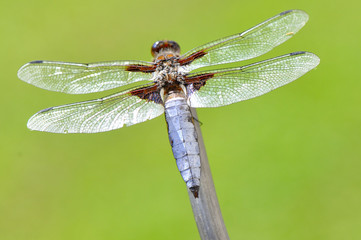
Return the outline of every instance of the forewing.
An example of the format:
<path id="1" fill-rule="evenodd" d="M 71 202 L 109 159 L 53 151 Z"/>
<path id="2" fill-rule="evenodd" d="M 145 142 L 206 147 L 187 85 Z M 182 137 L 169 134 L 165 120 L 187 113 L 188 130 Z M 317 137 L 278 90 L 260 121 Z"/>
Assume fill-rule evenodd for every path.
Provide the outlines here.
<path id="1" fill-rule="evenodd" d="M 38 87 L 48 90 L 74 94 L 82 94 L 102 91 L 127 85 L 133 83 L 143 81 L 149 81 L 152 76 L 151 72 L 155 70 L 153 63 L 138 61 L 117 61 L 93 63 L 87 64 L 60 62 L 43 61 L 34 61 L 26 64 L 19 69 L 18 73 L 18 77 L 22 80 Z"/>
<path id="2" fill-rule="evenodd" d="M 146 121 L 154 118 L 162 114 L 164 110 L 159 93 L 153 85 L 149 85 L 142 88 L 134 89 L 109 96 L 104 98 L 82 102 L 45 109 L 37 113 L 30 118 L 27 125 L 29 129 L 33 130 L 57 133 L 94 133 L 112 130 Z"/>
<path id="3" fill-rule="evenodd" d="M 244 32 L 214 41 L 194 49 L 186 53 L 182 57 L 181 62 L 188 66 L 189 71 L 199 68 L 214 65 L 235 62 L 253 58 L 264 54 L 290 38 L 304 26 L 308 20 L 308 15 L 304 11 L 298 10 L 290 10 L 281 13 L 267 20 Z"/>
<path id="4" fill-rule="evenodd" d="M 259 96 L 293 81 L 317 66 L 321 60 L 315 54 L 307 52 L 296 52 L 242 67 L 215 71 L 209 71 L 191 74 L 186 77 L 188 98 L 188 104 L 192 107 L 218 107 L 253 98 Z"/>

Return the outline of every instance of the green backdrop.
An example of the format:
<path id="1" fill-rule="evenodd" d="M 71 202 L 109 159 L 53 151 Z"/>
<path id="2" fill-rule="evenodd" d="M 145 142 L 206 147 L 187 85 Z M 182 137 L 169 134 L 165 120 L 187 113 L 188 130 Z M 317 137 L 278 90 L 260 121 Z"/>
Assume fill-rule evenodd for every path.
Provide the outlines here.
<path id="1" fill-rule="evenodd" d="M 0 239 L 4 240 L 159 239 L 199 239 L 184 183 L 176 167 L 168 140 L 165 121 L 163 117 L 127 128 L 93 135 L 60 135 L 31 131 L 26 128 L 26 122 L 31 115 L 43 108 L 95 98 L 112 93 L 83 95 L 69 95 L 43 90 L 20 81 L 15 74 L 20 66 L 32 60 L 55 60 L 77 62 L 89 62 L 132 59 L 151 60 L 150 47 L 154 41 L 164 39 L 176 40 L 185 51 L 204 43 L 245 30 L 282 11 L 295 8 L 305 10 L 310 16 L 309 22 L 296 36 L 267 54 L 248 63 L 296 51 L 304 50 L 316 53 L 322 60 L 318 67 L 293 83 L 258 98 L 221 108 L 198 110 L 205 143 L 224 219 L 231 239 L 275 239 L 312 240 L 361 239 L 361 134 L 360 91 L 361 87 L 360 60 L 360 0 L 332 1 L 295 0 L 253 1 L 164 1 L 160 0 L 128 1 L 62 1 L 18 1 L 0 2 L 0 90 Z"/>

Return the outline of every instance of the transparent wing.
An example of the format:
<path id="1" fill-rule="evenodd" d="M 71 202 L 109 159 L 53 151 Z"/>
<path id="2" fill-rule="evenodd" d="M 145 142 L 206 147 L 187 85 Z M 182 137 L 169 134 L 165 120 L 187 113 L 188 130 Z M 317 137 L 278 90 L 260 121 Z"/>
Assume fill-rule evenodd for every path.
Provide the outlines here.
<path id="1" fill-rule="evenodd" d="M 136 91 L 130 91 L 118 93 L 104 98 L 82 102 L 45 109 L 37 113 L 30 118 L 27 125 L 29 129 L 33 130 L 57 133 L 94 133 L 112 130 L 146 121 L 154 118 L 160 115 L 164 112 L 164 108 L 161 102 L 160 97 L 158 92 L 147 92 L 148 96 L 143 95 L 144 98 L 139 97 L 138 89 L 133 89 Z M 143 88 L 141 89 L 147 89 L 147 86 Z M 149 88 L 153 87 L 151 84 Z"/>
<path id="2" fill-rule="evenodd" d="M 93 63 L 87 64 L 60 62 L 41 61 L 34 61 L 26 64 L 19 69 L 18 73 L 18 77 L 22 80 L 38 87 L 48 90 L 74 94 L 82 94 L 102 91 L 141 81 L 151 80 L 151 73 L 148 73 L 140 71 L 128 71 L 129 68 L 133 66 L 141 66 L 149 71 L 153 68 L 153 63 L 138 61 L 117 61 Z"/>
<path id="3" fill-rule="evenodd" d="M 190 71 L 199 68 L 213 65 L 222 64 L 240 61 L 253 58 L 264 54 L 290 38 L 304 26 L 308 20 L 308 15 L 304 11 L 298 10 L 290 10 L 281 13 L 267 20 L 244 32 L 214 41 L 194 49 L 184 54 L 181 61 L 186 62 L 191 62 L 188 67 Z"/>
<path id="4" fill-rule="evenodd" d="M 217 107 L 226 105 L 256 97 L 289 83 L 298 78 L 317 66 L 321 60 L 315 54 L 307 52 L 295 52 L 246 66 L 242 67 L 215 71 L 209 71 L 187 75 L 186 82 L 190 83 L 187 85 L 188 99 L 188 104 L 192 107 Z"/>

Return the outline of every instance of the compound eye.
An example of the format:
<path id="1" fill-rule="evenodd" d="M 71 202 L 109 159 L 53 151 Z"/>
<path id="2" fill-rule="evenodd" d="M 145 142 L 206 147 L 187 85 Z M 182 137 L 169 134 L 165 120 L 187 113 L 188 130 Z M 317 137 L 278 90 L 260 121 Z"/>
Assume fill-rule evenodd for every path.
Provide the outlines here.
<path id="1" fill-rule="evenodd" d="M 159 41 L 155 42 L 152 46 L 151 51 L 152 56 L 155 57 L 160 51 L 163 47 L 164 43 L 164 41 Z"/>
<path id="2" fill-rule="evenodd" d="M 179 54 L 180 52 L 180 46 L 174 41 L 158 41 L 154 43 L 151 50 L 152 56 L 154 57 L 156 56 L 162 51 L 170 50 L 176 54 Z"/>
<path id="3" fill-rule="evenodd" d="M 170 49 L 172 49 L 175 53 L 179 54 L 180 52 L 180 47 L 178 43 L 174 41 L 168 41 L 168 45 Z"/>

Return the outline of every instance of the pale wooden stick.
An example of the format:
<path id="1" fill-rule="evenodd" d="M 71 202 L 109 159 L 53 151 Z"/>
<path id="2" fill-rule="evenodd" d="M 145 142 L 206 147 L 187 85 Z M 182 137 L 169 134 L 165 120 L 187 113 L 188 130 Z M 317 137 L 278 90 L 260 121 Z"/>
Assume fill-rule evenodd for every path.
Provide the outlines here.
<path id="1" fill-rule="evenodd" d="M 192 193 L 188 188 L 188 192 L 193 211 L 194 217 L 197 224 L 198 229 L 200 236 L 202 240 L 229 240 L 229 238 L 222 216 L 217 197 L 209 165 L 203 140 L 200 128 L 198 121 L 194 121 L 196 130 L 197 131 L 200 150 L 201 164 L 201 178 L 200 183 L 199 198 L 195 198 Z M 191 109 L 192 114 L 195 119 L 198 119 L 196 111 L 193 107 Z"/>

